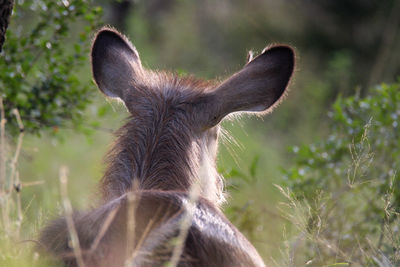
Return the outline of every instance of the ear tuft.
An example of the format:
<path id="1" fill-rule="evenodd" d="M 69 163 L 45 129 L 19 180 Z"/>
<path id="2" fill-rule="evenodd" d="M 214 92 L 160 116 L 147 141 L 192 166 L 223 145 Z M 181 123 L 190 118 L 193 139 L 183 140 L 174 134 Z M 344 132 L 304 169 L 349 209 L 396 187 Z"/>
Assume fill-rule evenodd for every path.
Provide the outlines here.
<path id="1" fill-rule="evenodd" d="M 141 68 L 141 64 L 139 56 L 134 46 L 130 43 L 128 39 L 117 31 L 111 28 L 105 27 L 98 31 L 93 42 L 91 53 L 92 63 L 92 68 L 94 79 L 100 90 L 106 95 L 112 97 L 118 97 L 123 98 L 123 90 L 127 89 L 129 82 L 133 77 L 135 72 L 135 68 Z"/>

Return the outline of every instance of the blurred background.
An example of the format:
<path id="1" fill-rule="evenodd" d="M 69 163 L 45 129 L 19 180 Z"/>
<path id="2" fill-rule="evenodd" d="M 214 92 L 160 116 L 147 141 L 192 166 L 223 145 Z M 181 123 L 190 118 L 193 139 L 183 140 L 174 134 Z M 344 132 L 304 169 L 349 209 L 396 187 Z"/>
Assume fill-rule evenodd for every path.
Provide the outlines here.
<path id="1" fill-rule="evenodd" d="M 104 169 L 102 158 L 112 142 L 114 131 L 123 124 L 128 115 L 121 103 L 103 98 L 91 79 L 88 51 L 95 29 L 102 25 L 110 25 L 127 35 L 139 52 L 144 66 L 151 69 L 169 70 L 182 74 L 191 74 L 206 79 L 223 79 L 238 70 L 245 64 L 248 51 L 253 50 L 256 55 L 269 44 L 281 43 L 293 46 L 297 53 L 296 71 L 287 99 L 271 114 L 262 118 L 244 116 L 236 120 L 223 122 L 223 126 L 231 137 L 222 140 L 218 160 L 219 171 L 225 175 L 229 201 L 224 208 L 227 215 L 248 237 L 256 247 L 268 265 L 278 265 L 286 255 L 282 252 L 290 238 L 292 226 L 282 213 L 279 206 L 284 197 L 275 185 L 284 185 L 283 171 L 293 165 L 293 151 L 302 144 L 307 144 L 328 137 L 330 130 L 329 113 L 337 97 L 364 96 L 377 84 L 395 82 L 400 72 L 400 1 L 330 0 L 313 1 L 307 0 L 213 0 L 194 1 L 174 0 L 103 0 L 85 1 L 85 9 L 61 19 L 56 16 L 58 11 L 63 17 L 63 11 L 80 1 L 55 1 L 52 7 L 48 1 L 30 1 L 16 0 L 5 48 L 15 46 L 35 29 L 36 24 L 47 20 L 46 27 L 68 24 L 68 30 L 64 37 L 33 45 L 32 58 L 43 49 L 55 48 L 56 54 L 47 56 L 56 60 L 70 53 L 77 56 L 80 64 L 66 63 L 74 82 L 85 84 L 82 98 L 69 100 L 72 104 L 84 100 L 84 104 L 72 107 L 78 111 L 71 124 L 69 116 L 60 115 L 57 120 L 52 118 L 42 124 L 32 125 L 32 130 L 25 135 L 18 165 L 20 179 L 25 183 L 38 183 L 23 190 L 22 199 L 25 218 L 22 223 L 22 238 L 32 239 L 45 221 L 61 213 L 58 172 L 62 165 L 69 168 L 69 195 L 75 208 L 88 208 L 97 197 L 96 185 Z M 13 154 L 18 134 L 15 122 L 9 118 L 9 153 Z M 38 79 L 43 87 L 43 77 L 35 74 L 32 78 L 21 77 L 32 84 Z M 45 58 L 32 67 L 33 74 L 44 66 Z M 15 96 L 16 101 L 24 101 L 20 108 L 30 101 L 28 96 Z M 23 121 L 36 121 L 30 119 L 34 114 L 26 112 Z M 3 81 L 13 78 L 10 68 Z M 34 38 L 46 38 L 49 31 Z M 63 50 L 56 52 L 57 41 Z M 80 35 L 83 28 L 86 38 Z"/>

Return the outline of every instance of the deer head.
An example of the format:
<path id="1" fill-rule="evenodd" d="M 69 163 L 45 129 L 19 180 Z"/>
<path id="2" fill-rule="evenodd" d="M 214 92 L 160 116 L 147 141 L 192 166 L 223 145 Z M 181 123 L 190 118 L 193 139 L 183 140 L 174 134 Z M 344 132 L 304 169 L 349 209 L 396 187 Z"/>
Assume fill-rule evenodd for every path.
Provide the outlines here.
<path id="1" fill-rule="evenodd" d="M 219 203 L 222 198 L 222 181 L 215 168 L 219 123 L 229 114 L 236 112 L 249 112 L 259 114 L 265 114 L 271 111 L 284 96 L 294 68 L 294 52 L 289 46 L 272 46 L 267 48 L 258 56 L 250 61 L 239 71 L 221 83 L 203 81 L 190 77 L 181 77 L 169 73 L 149 70 L 143 67 L 138 52 L 127 38 L 110 28 L 104 28 L 98 32 L 92 47 L 92 66 L 94 79 L 98 87 L 106 96 L 122 100 L 131 114 L 131 120 L 117 133 L 119 137 L 108 158 L 109 167 L 103 179 L 103 191 L 106 198 L 118 197 L 125 191 L 131 188 L 133 181 L 138 181 L 139 189 L 177 190 L 186 192 L 194 182 L 200 182 L 202 190 L 201 195 L 214 203 Z"/>

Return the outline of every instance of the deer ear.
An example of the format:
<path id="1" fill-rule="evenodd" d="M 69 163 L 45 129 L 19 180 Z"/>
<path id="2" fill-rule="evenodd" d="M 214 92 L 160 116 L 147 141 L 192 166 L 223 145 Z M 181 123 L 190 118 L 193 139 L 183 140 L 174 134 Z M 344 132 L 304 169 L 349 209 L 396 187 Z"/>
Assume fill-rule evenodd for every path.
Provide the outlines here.
<path id="1" fill-rule="evenodd" d="M 101 91 L 106 95 L 110 97 L 117 97 L 124 99 L 125 92 L 132 86 L 138 78 L 138 74 L 142 72 L 142 68 L 139 55 L 134 46 L 122 35 L 113 29 L 107 28 L 102 28 L 97 34 L 93 43 L 91 52 L 92 64 L 92 70 L 95 82 Z"/>
<path id="2" fill-rule="evenodd" d="M 211 124 L 215 125 L 225 116 L 230 113 L 239 111 L 252 112 L 269 112 L 279 101 L 285 93 L 287 87 L 293 72 L 295 59 L 294 52 L 289 46 L 275 46 L 264 50 L 262 54 L 258 56 L 245 65 L 243 69 L 233 75 L 209 93 L 208 99 L 211 103 L 210 108 L 214 111 L 211 118 Z"/>

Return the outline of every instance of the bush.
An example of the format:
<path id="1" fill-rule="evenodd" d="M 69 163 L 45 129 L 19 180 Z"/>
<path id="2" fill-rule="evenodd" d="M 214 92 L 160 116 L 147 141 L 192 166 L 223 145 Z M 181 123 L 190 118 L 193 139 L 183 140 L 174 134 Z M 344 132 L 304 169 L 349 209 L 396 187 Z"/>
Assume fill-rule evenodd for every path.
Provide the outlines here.
<path id="1" fill-rule="evenodd" d="M 89 95 L 88 84 L 81 83 L 78 78 L 79 68 L 87 59 L 89 45 L 88 38 L 97 26 L 101 9 L 97 7 L 91 7 L 91 1 L 83 0 L 28 0 L 26 1 L 17 1 L 6 38 L 0 62 L 0 95 L 3 99 L 6 118 L 10 123 L 7 128 L 11 133 L 19 129 L 12 117 L 11 110 L 18 109 L 24 122 L 26 131 L 37 133 L 44 128 L 61 126 L 67 120 L 72 120 L 75 125 L 81 121 L 81 114 L 89 101 Z"/>
<path id="2" fill-rule="evenodd" d="M 375 89 L 372 95 L 365 97 L 357 95 L 346 98 L 339 97 L 333 106 L 333 111 L 328 114 L 332 121 L 331 133 L 326 140 L 309 145 L 292 148 L 295 153 L 295 166 L 284 172 L 289 191 L 281 189 L 289 199 L 289 219 L 298 227 L 305 242 L 305 258 L 297 260 L 318 266 L 322 264 L 346 263 L 358 266 L 391 266 L 400 264 L 399 214 L 400 210 L 399 172 L 400 168 L 400 119 L 400 82 L 389 85 L 383 84 Z"/>

